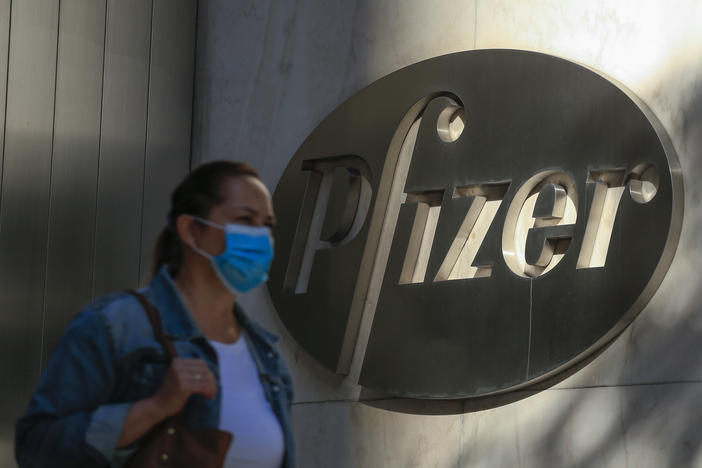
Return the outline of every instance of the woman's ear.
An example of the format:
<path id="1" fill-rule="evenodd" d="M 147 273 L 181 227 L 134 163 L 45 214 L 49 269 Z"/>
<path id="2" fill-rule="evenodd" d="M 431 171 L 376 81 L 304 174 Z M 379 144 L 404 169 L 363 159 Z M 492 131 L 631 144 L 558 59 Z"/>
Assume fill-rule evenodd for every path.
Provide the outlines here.
<path id="1" fill-rule="evenodd" d="M 180 214 L 176 220 L 176 230 L 179 237 L 182 243 L 192 248 L 195 244 L 195 239 L 194 232 L 196 223 L 193 216 L 185 214 Z"/>

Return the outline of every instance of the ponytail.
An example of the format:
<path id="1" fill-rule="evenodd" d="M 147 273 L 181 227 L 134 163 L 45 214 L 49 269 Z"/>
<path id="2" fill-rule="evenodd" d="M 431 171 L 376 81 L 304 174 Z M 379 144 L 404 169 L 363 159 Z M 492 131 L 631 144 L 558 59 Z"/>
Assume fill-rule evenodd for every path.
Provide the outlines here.
<path id="1" fill-rule="evenodd" d="M 177 275 L 178 271 L 182 262 L 183 254 L 183 247 L 175 231 L 169 226 L 165 226 L 157 238 L 153 256 L 152 271 L 154 277 L 163 265 L 169 265 L 169 273 L 173 276 Z"/>

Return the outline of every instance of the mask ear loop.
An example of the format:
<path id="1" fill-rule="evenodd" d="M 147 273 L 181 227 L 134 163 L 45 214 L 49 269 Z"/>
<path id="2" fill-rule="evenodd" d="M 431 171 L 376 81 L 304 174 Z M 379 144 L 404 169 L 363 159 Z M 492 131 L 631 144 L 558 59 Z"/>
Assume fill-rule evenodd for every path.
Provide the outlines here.
<path id="1" fill-rule="evenodd" d="M 194 215 L 190 215 L 195 222 L 225 231 L 226 233 L 226 229 L 220 225 L 212 222 L 206 219 Z M 214 258 L 214 256 L 209 254 L 197 246 L 193 244 L 192 246 L 188 246 L 194 251 L 198 253 L 208 259 L 212 261 Z"/>
<path id="2" fill-rule="evenodd" d="M 203 218 L 194 215 L 190 215 L 195 221 L 208 226 L 216 228 L 221 230 L 226 231 L 226 227 Z"/>
<path id="3" fill-rule="evenodd" d="M 240 292 L 230 286 L 224 277 L 215 263 L 215 256 L 209 254 L 195 245 L 189 246 L 192 250 L 201 255 L 209 260 L 214 271 L 221 282 L 227 289 L 235 295 Z M 219 225 L 210 221 L 194 215 L 190 215 L 195 221 L 206 225 L 226 231 L 226 229 Z"/>

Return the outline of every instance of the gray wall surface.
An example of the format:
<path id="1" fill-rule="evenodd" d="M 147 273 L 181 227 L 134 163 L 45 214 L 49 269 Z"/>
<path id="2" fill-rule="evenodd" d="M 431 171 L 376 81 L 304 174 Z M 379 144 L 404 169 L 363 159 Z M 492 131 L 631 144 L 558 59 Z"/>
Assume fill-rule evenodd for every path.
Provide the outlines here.
<path id="1" fill-rule="evenodd" d="M 14 422 L 23 412 L 41 371 L 68 322 L 93 298 L 112 291 L 138 286 L 149 278 L 152 246 L 165 221 L 170 191 L 189 170 L 197 5 L 196 0 L 0 0 L 0 198 L 0 375 L 4 376 L 0 391 L 0 466 L 14 466 L 13 448 Z"/>
<path id="2" fill-rule="evenodd" d="M 261 322 L 282 337 L 282 346 L 293 372 L 297 392 L 294 413 L 301 467 L 561 467 L 677 467 L 702 466 L 702 424 L 696 412 L 702 401 L 702 322 L 698 307 L 702 298 L 698 282 L 702 253 L 698 234 L 702 217 L 700 201 L 702 165 L 702 4 L 694 0 L 593 1 L 561 0 L 333 1 L 256 1 L 202 0 L 200 5 L 193 143 L 193 159 L 200 162 L 221 158 L 246 161 L 258 167 L 272 190 L 298 146 L 329 112 L 360 89 L 388 73 L 418 61 L 451 52 L 481 48 L 513 48 L 546 52 L 588 65 L 625 84 L 652 109 L 673 140 L 685 179 L 685 215 L 678 251 L 665 280 L 647 307 L 613 344 L 589 364 L 549 389 L 485 401 L 406 402 L 364 392 L 356 384 L 360 362 L 353 363 L 349 377 L 334 375 L 308 356 L 285 330 L 277 316 L 264 287 L 240 299 Z"/>

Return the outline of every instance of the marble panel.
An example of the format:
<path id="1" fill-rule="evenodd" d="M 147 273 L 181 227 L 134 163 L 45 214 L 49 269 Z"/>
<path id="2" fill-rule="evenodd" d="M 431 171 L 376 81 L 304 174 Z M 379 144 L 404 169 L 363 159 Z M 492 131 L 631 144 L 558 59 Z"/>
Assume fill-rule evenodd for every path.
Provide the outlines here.
<path id="1" fill-rule="evenodd" d="M 321 403 L 297 404 L 293 406 L 293 427 L 295 435 L 295 441 L 298 458 L 298 465 L 302 467 L 331 466 L 340 467 L 351 466 L 348 462 L 353 456 L 353 448 L 350 440 L 352 428 L 350 426 L 350 408 L 353 403 L 345 402 L 328 402 Z"/>
<path id="2" fill-rule="evenodd" d="M 697 381 L 702 379 L 702 365 L 693 357 L 702 353 L 702 319 L 697 312 L 702 296 L 697 279 L 702 263 L 702 251 L 697 233 L 702 225 L 702 207 L 700 199 L 702 164 L 702 31 L 698 26 L 702 13 L 702 4 L 693 0 L 679 0 L 663 3 L 655 0 L 610 2 L 605 0 L 585 2 L 546 0 L 515 1 L 507 0 L 479 0 L 477 11 L 476 46 L 480 48 L 520 48 L 558 55 L 592 67 L 619 81 L 637 94 L 653 111 L 667 130 L 678 153 L 685 184 L 685 216 L 678 250 L 667 276 L 655 296 L 634 323 L 594 362 L 562 383 L 559 387 L 577 387 L 591 385 L 677 381 Z"/>
<path id="3" fill-rule="evenodd" d="M 666 384 L 654 385 L 548 390 L 511 405 L 464 415 L 462 454 L 463 466 L 480 467 L 539 467 L 550 466 L 595 467 L 662 467 L 699 466 L 702 456 L 699 443 L 702 430 L 690 410 L 702 400 L 700 384 Z"/>
<path id="4" fill-rule="evenodd" d="M 203 0 L 201 9 L 210 14 L 201 14 L 200 35 L 202 46 L 198 63 L 195 113 L 202 123 L 194 130 L 196 161 L 204 161 L 222 158 L 246 161 L 257 167 L 266 182 L 273 187 L 292 155 L 310 131 L 339 101 L 343 78 L 347 71 L 347 59 L 355 2 L 329 1 L 322 6 L 310 0 L 286 2 L 247 2 L 246 11 L 222 0 Z"/>
<path id="5" fill-rule="evenodd" d="M 355 402 L 295 404 L 293 415 L 300 466 L 319 466 L 379 468 L 384 467 L 445 467 L 466 466 L 460 461 L 461 415 L 413 415 L 394 412 Z"/>
<path id="6" fill-rule="evenodd" d="M 475 15 L 477 0 L 448 0 L 440 2 L 429 2 L 422 0 L 385 1 L 359 0 L 355 14 L 351 49 L 348 58 L 349 66 L 344 85 L 344 95 L 348 97 L 370 83 L 398 69 L 417 62 L 440 55 L 473 49 L 475 45 Z"/>
<path id="7" fill-rule="evenodd" d="M 200 0 L 198 8 L 198 30 L 196 60 L 192 155 L 194 162 L 223 157 L 229 151 L 233 137 L 246 119 L 245 111 L 255 82 L 256 73 L 262 59 L 266 27 L 272 2 L 268 0 L 252 2 L 233 2 L 226 0 Z"/>

